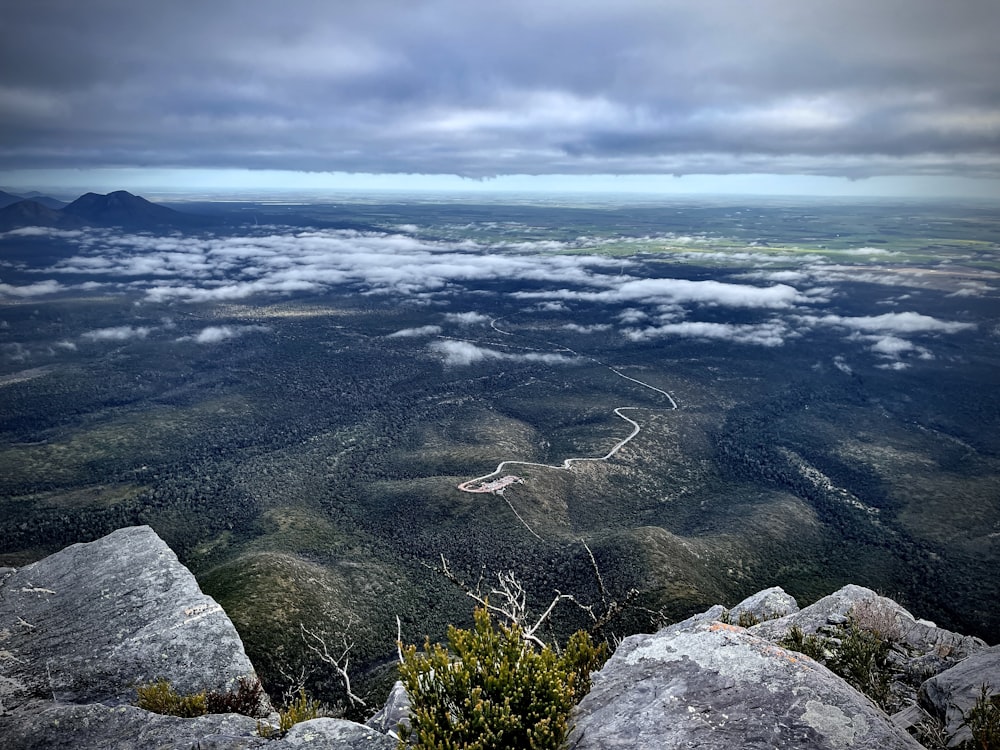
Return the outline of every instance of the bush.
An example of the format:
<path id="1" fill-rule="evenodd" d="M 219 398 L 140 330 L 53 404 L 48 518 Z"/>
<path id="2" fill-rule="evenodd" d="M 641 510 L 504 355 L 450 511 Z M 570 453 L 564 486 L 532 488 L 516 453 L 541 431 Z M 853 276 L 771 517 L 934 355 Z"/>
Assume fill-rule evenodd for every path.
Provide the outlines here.
<path id="1" fill-rule="evenodd" d="M 265 715 L 265 695 L 259 680 L 241 677 L 233 691 L 206 691 L 185 695 L 179 694 L 168 681 L 162 679 L 137 688 L 137 707 L 159 714 L 189 718 L 212 713 L 238 713 L 256 718 Z"/>
<path id="2" fill-rule="evenodd" d="M 590 672 L 603 664 L 607 647 L 594 645 L 589 636 L 581 631 L 572 637 L 561 655 L 547 647 L 539 649 L 524 641 L 521 628 L 515 624 L 494 626 L 487 610 L 476 609 L 472 631 L 449 627 L 448 636 L 449 649 L 426 642 L 423 654 L 412 645 L 404 650 L 399 674 L 411 698 L 411 729 L 401 728 L 400 748 L 474 750 L 511 749 L 539 750 L 561 748 L 569 732 L 569 712 L 590 688 Z"/>
<path id="3" fill-rule="evenodd" d="M 208 712 L 205 692 L 187 695 L 180 695 L 167 680 L 161 680 L 137 688 L 138 698 L 137 703 L 138 707 L 154 713 L 189 718 L 204 715 Z"/>

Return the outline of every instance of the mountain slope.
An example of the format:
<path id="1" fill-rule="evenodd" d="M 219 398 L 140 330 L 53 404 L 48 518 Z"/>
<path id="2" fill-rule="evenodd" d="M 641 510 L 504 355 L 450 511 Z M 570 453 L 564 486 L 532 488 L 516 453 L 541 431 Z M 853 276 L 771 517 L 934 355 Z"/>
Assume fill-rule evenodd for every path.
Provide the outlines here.
<path id="1" fill-rule="evenodd" d="M 131 228 L 142 228 L 200 226 L 208 222 L 204 217 L 182 213 L 121 190 L 104 195 L 91 192 L 81 196 L 60 211 L 64 214 L 75 217 L 87 223 L 102 226 L 121 226 Z"/>

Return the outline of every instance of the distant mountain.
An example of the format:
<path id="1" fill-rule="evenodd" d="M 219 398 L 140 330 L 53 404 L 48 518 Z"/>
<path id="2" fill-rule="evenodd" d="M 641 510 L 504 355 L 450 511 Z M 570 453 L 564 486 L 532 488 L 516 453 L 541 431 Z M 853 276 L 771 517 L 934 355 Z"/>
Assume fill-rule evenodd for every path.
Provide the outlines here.
<path id="1" fill-rule="evenodd" d="M 31 226 L 66 228 L 77 228 L 85 225 L 85 221 L 78 217 L 48 207 L 39 202 L 31 200 L 20 200 L 0 209 L 0 231 L 5 231 L 13 229 Z"/>
<path id="2" fill-rule="evenodd" d="M 65 201 L 59 200 L 38 192 L 34 191 L 22 194 L 15 194 L 0 190 L 0 208 L 4 208 L 8 206 L 24 200 L 30 200 L 41 204 L 51 209 L 60 209 L 67 205 Z"/>
<path id="3" fill-rule="evenodd" d="M 66 201 L 60 200 L 36 191 L 31 191 L 23 194 L 23 198 L 34 201 L 52 209 L 60 209 L 68 205 Z"/>
<path id="4" fill-rule="evenodd" d="M 103 195 L 94 193 L 87 193 L 61 209 L 62 214 L 75 217 L 88 224 L 100 226 L 120 226 L 132 229 L 148 229 L 166 227 L 190 227 L 203 226 L 211 222 L 209 218 L 180 212 L 151 202 L 141 197 L 122 190 Z"/>
<path id="5" fill-rule="evenodd" d="M 4 208 L 10 206 L 25 199 L 21 196 L 13 194 L 0 190 L 0 208 Z"/>

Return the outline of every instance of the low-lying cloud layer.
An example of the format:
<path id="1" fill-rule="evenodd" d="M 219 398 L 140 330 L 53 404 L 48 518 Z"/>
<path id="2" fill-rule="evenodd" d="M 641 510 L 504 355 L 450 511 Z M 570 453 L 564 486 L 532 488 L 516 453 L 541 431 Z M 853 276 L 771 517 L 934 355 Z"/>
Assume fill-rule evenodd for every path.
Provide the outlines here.
<path id="1" fill-rule="evenodd" d="M 35 273 L 51 278 L 23 285 L 0 284 L 0 297 L 23 299 L 78 289 L 137 294 L 150 302 L 169 305 L 268 298 L 302 292 L 319 295 L 344 291 L 364 295 L 387 295 L 420 311 L 425 322 L 385 334 L 389 339 L 434 338 L 428 349 L 450 367 L 497 359 L 566 363 L 564 353 L 508 349 L 476 340 L 496 340 L 507 325 L 478 310 L 438 311 L 434 308 L 492 295 L 496 301 L 521 303 L 520 316 L 540 315 L 568 336 L 618 336 L 638 346 L 676 339 L 774 348 L 813 334 L 836 337 L 897 369 L 912 360 L 933 358 L 933 340 L 977 328 L 967 320 L 943 320 L 909 308 L 913 295 L 894 292 L 884 301 L 898 308 L 892 312 L 856 316 L 830 311 L 845 280 L 899 284 L 899 275 L 857 270 L 800 255 L 798 267 L 735 273 L 732 281 L 660 278 L 667 266 L 638 258 L 624 259 L 593 254 L 533 252 L 508 244 L 428 241 L 400 234 L 335 230 L 280 231 L 273 227 L 230 237 L 133 234 L 88 229 L 60 239 L 76 245 L 77 253 Z M 267 329 L 261 326 L 218 325 L 182 335 L 170 332 L 171 340 L 211 345 Z M 148 337 L 158 327 L 144 324 L 100 329 L 81 334 L 81 341 L 123 341 Z M 579 310 L 586 320 L 574 319 Z"/>

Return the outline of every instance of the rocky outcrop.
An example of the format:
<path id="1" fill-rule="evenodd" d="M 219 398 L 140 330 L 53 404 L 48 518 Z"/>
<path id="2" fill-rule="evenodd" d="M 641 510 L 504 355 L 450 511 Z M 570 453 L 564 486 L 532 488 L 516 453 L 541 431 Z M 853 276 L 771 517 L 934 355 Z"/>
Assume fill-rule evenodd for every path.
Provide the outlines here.
<path id="1" fill-rule="evenodd" d="M 785 748 L 901 750 L 920 747 L 904 728 L 937 715 L 954 744 L 964 739 L 961 722 L 985 681 L 995 690 L 1000 682 L 1000 649 L 918 620 L 898 604 L 859 586 L 848 586 L 800 611 L 794 599 L 777 587 L 760 592 L 728 610 L 720 605 L 653 634 L 627 637 L 595 678 L 593 689 L 575 711 L 570 746 L 576 750 L 604 748 Z M 150 528 L 138 527 L 118 531 L 91 544 L 79 544 L 20 570 L 0 568 L 0 749 L 15 750 L 34 748 L 78 749 L 321 750 L 395 747 L 394 730 L 409 717 L 407 691 L 397 682 L 385 707 L 365 725 L 327 717 L 299 723 L 281 737 L 261 736 L 257 719 L 229 713 L 188 719 L 152 714 L 135 706 L 136 686 L 165 678 L 181 693 L 227 690 L 241 677 L 256 677 L 231 621 Z M 891 718 L 822 664 L 779 645 L 792 627 L 826 638 L 833 649 L 849 624 L 885 635 L 893 644 L 894 697 L 906 708 Z M 772 618 L 746 629 L 729 623 Z M 926 712 L 917 703 L 917 686 Z"/>
<path id="2" fill-rule="evenodd" d="M 702 620 L 670 626 L 654 635 L 633 636 L 625 639 L 602 670 L 595 674 L 593 688 L 579 705 L 569 746 L 575 750 L 618 748 L 646 749 L 672 747 L 696 747 L 707 750 L 807 747 L 817 750 L 870 749 L 899 750 L 920 748 L 917 742 L 893 725 L 887 716 L 829 670 L 805 656 L 784 649 L 737 626 Z"/>
<path id="3" fill-rule="evenodd" d="M 78 544 L 22 569 L 0 569 L 0 746 L 6 750 L 41 748 L 145 750 L 159 748 L 237 749 L 266 747 L 273 750 L 308 749 L 395 748 L 393 739 L 353 722 L 321 718 L 294 726 L 282 739 L 260 738 L 256 719 L 234 714 L 211 715 L 190 719 L 154 714 L 135 707 L 137 686 L 164 678 L 179 692 L 226 691 L 241 677 L 257 678 L 234 626 L 218 604 L 202 593 L 194 578 L 149 526 L 122 529 L 92 543 Z"/>
<path id="4" fill-rule="evenodd" d="M 943 722 L 946 734 L 952 738 L 950 745 L 954 746 L 971 738 L 971 732 L 963 724 L 964 716 L 973 706 L 981 695 L 981 689 L 985 684 L 990 694 L 1000 693 L 1000 645 L 972 654 L 955 666 L 925 681 L 920 688 L 920 700 L 928 710 Z"/>
<path id="5" fill-rule="evenodd" d="M 0 663 L 0 700 L 8 711 L 28 699 L 43 698 L 62 703 L 133 703 L 137 684 L 166 678 L 180 692 L 227 689 L 241 676 L 256 676 L 232 622 L 213 599 L 203 594 L 193 576 L 149 526 L 121 529 L 93 543 L 73 545 L 52 556 L 9 574 L 0 584 L 0 647 L 6 656 Z"/>

